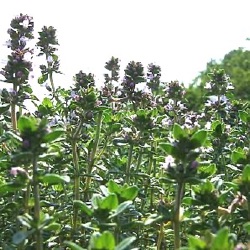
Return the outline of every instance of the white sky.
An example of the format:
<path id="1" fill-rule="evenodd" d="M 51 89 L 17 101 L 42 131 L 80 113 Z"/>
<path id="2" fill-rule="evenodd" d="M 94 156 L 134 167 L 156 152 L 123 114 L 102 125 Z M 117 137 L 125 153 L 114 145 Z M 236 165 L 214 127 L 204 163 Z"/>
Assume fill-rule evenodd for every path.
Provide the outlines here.
<path id="1" fill-rule="evenodd" d="M 8 51 L 3 45 L 8 38 L 7 30 L 13 17 L 21 13 L 30 15 L 34 17 L 36 34 L 44 26 L 54 26 L 57 30 L 57 34 L 60 45 L 58 54 L 61 62 L 61 70 L 65 75 L 57 78 L 57 84 L 65 87 L 71 83 L 73 75 L 80 70 L 93 73 L 102 83 L 105 63 L 113 56 L 121 58 L 121 75 L 123 75 L 123 70 L 129 61 L 140 61 L 146 66 L 152 62 L 162 66 L 162 81 L 178 80 L 187 84 L 195 78 L 199 72 L 205 69 L 206 63 L 212 59 L 221 60 L 225 54 L 234 49 L 241 47 L 249 48 L 250 42 L 245 39 L 250 36 L 250 0 L 244 0 L 133 0 L 74 0 L 68 1 L 44 0 L 40 1 L 30 0 L 12 0 L 1 3 L 0 28 L 0 62 L 5 59 Z"/>

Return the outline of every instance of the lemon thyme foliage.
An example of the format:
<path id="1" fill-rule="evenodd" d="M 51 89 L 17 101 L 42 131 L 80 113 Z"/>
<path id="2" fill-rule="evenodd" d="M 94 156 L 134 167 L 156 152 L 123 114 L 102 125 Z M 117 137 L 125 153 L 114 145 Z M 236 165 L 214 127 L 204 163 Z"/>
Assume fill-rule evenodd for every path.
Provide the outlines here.
<path id="1" fill-rule="evenodd" d="M 10 89 L 2 89 L 0 96 L 0 197 L 1 229 L 0 240 L 2 249 L 94 249 L 116 250 L 129 249 L 248 249 L 250 209 L 249 194 L 250 125 L 249 103 L 234 98 L 230 80 L 222 70 L 215 70 L 211 75 L 200 104 L 195 105 L 196 109 L 192 110 L 184 84 L 177 81 L 161 82 L 161 66 L 149 63 L 146 71 L 141 62 L 130 61 L 121 75 L 120 59 L 112 57 L 105 63 L 103 85 L 97 88 L 95 76 L 92 72 L 85 72 L 84 68 L 72 76 L 72 81 L 69 88 L 57 87 L 53 77 L 55 73 L 60 73 L 58 56 L 59 44 L 54 27 L 44 26 L 39 33 L 37 47 L 39 51 L 38 55 L 44 58 L 45 63 L 40 65 L 41 75 L 37 80 L 38 84 L 44 85 L 48 91 L 42 101 L 36 100 L 35 113 L 23 113 L 24 100 L 28 98 L 33 99 L 32 90 L 36 85 L 29 86 L 29 79 L 32 68 L 31 59 L 34 55 L 29 45 L 33 35 L 33 21 L 31 17 L 21 14 L 12 21 L 9 31 L 10 39 L 7 43 L 11 51 L 7 63 L 2 72 L 6 82 L 12 84 Z M 19 106 L 18 112 L 14 109 Z"/>

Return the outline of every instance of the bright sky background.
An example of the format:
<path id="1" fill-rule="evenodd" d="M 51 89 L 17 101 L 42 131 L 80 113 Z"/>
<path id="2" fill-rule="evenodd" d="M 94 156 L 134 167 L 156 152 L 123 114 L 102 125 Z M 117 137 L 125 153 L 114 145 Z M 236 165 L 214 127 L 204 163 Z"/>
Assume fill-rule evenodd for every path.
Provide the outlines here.
<path id="1" fill-rule="evenodd" d="M 8 38 L 7 30 L 13 17 L 21 13 L 33 16 L 35 24 L 35 33 L 41 30 L 42 26 L 54 26 L 57 30 L 57 34 L 60 45 L 58 54 L 61 62 L 61 70 L 65 75 L 56 78 L 56 84 L 65 87 L 72 83 L 72 77 L 81 70 L 95 74 L 98 82 L 102 83 L 105 63 L 113 56 L 118 57 L 121 61 L 121 75 L 123 75 L 123 70 L 129 61 L 140 61 L 146 66 L 152 62 L 162 66 L 162 81 L 178 80 L 187 84 L 195 78 L 199 72 L 206 68 L 206 63 L 212 59 L 221 60 L 225 54 L 240 47 L 249 48 L 250 42 L 245 39 L 250 36 L 250 0 L 244 0 L 133 0 L 72 0 L 68 1 L 44 0 L 40 1 L 30 0 L 12 0 L 1 3 L 0 28 L 0 61 L 2 66 L 9 50 L 2 46 Z"/>

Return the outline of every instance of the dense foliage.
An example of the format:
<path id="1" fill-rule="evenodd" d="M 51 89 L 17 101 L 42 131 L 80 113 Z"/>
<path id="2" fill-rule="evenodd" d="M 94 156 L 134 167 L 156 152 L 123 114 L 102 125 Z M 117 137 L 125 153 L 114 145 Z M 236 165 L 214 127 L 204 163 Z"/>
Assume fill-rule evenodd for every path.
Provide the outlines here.
<path id="1" fill-rule="evenodd" d="M 249 103 L 235 99 L 231 92 L 231 81 L 223 70 L 218 69 L 211 74 L 204 91 L 204 103 L 199 110 L 193 111 L 186 98 L 186 89 L 177 81 L 161 82 L 161 67 L 150 63 L 146 70 L 141 63 L 132 61 L 127 65 L 120 81 L 120 67 L 118 58 L 112 57 L 105 65 L 106 72 L 102 88 L 96 88 L 94 74 L 81 71 L 75 74 L 70 88 L 55 87 L 53 76 L 60 72 L 56 31 L 53 27 L 44 27 L 39 33 L 39 40 L 34 50 L 28 47 L 28 41 L 33 38 L 33 18 L 22 14 L 11 21 L 8 45 L 11 51 L 6 65 L 1 72 L 11 89 L 2 89 L 0 102 L 0 210 L 1 214 L 0 227 L 0 242 L 2 249 L 63 249 L 82 250 L 170 249 L 219 250 L 248 249 L 250 229 L 250 114 Z M 32 71 L 32 59 L 37 49 L 39 52 L 37 56 L 44 58 L 44 64 L 40 66 L 41 75 L 38 79 L 38 84 L 44 85 L 49 93 L 41 102 L 36 98 L 29 83 L 30 72 Z M 27 99 L 32 101 L 37 108 L 33 114 L 26 109 L 25 103 Z M 138 89 L 138 84 L 145 84 L 145 89 Z"/>

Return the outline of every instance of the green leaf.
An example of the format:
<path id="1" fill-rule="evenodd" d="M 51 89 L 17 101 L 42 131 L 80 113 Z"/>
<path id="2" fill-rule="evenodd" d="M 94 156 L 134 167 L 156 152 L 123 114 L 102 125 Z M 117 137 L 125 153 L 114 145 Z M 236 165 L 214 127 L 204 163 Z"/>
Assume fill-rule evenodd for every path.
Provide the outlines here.
<path id="1" fill-rule="evenodd" d="M 9 110 L 10 106 L 9 104 L 3 104 L 1 105 L 0 106 L 0 114 L 2 114 Z"/>
<path id="2" fill-rule="evenodd" d="M 75 200 L 73 201 L 74 207 L 75 207 L 79 208 L 81 211 L 85 213 L 89 216 L 91 216 L 93 213 L 93 211 L 83 202 L 79 200 Z"/>
<path id="3" fill-rule="evenodd" d="M 36 118 L 32 117 L 22 116 L 18 119 L 18 128 L 21 133 L 22 133 L 28 130 L 33 132 L 36 131 L 38 126 L 37 127 L 37 122 Z"/>
<path id="4" fill-rule="evenodd" d="M 212 163 L 208 165 L 203 165 L 201 164 L 198 168 L 198 173 L 201 173 L 202 177 L 205 178 L 211 176 L 215 174 L 217 170 L 216 164 L 214 163 Z"/>
<path id="5" fill-rule="evenodd" d="M 108 217 L 111 218 L 112 218 L 120 214 L 132 204 L 132 201 L 126 201 L 120 204 L 119 205 L 111 216 Z"/>
<path id="6" fill-rule="evenodd" d="M 58 56 L 55 54 L 53 54 L 52 57 L 54 61 L 58 61 Z"/>
<path id="7" fill-rule="evenodd" d="M 48 143 L 53 141 L 60 137 L 62 134 L 65 134 L 65 131 L 61 129 L 56 129 L 58 130 L 55 130 L 45 135 L 43 139 L 44 142 Z"/>
<path id="8" fill-rule="evenodd" d="M 20 190 L 24 187 L 25 183 L 16 183 L 10 182 L 12 183 L 7 183 L 0 185 L 0 194 L 5 195 L 3 194 L 10 193 Z"/>
<path id="9" fill-rule="evenodd" d="M 109 192 L 114 193 L 120 194 L 121 188 L 114 180 L 109 180 L 108 184 L 108 188 Z"/>
<path id="10" fill-rule="evenodd" d="M 199 184 L 205 182 L 203 180 L 195 177 L 187 177 L 189 178 L 185 178 L 185 182 L 190 184 L 193 185 Z"/>
<path id="11" fill-rule="evenodd" d="M 21 243 L 31 235 L 34 231 L 35 230 L 30 230 L 32 231 L 19 231 L 13 235 L 12 239 L 12 243 L 16 245 L 19 245 Z"/>
<path id="12" fill-rule="evenodd" d="M 193 147 L 193 148 L 197 148 L 202 146 L 205 142 L 207 137 L 207 131 L 205 130 L 200 130 L 196 132 L 191 138 L 191 143 Z"/>
<path id="13" fill-rule="evenodd" d="M 242 181 L 246 182 L 250 182 L 250 166 L 248 163 L 248 166 L 247 164 L 243 170 L 242 177 Z"/>
<path id="14" fill-rule="evenodd" d="M 42 176 L 39 178 L 42 183 L 46 183 L 52 185 L 58 184 L 62 183 L 62 184 L 66 182 L 66 183 L 70 182 L 70 177 L 68 176 L 61 176 L 57 174 L 47 174 L 43 176 Z"/>
<path id="15" fill-rule="evenodd" d="M 42 102 L 42 105 L 48 108 L 52 108 L 53 106 L 53 104 L 51 100 L 47 97 L 45 97 Z"/>
<path id="16" fill-rule="evenodd" d="M 150 225 L 156 222 L 163 221 L 161 220 L 165 217 L 163 215 L 155 214 L 151 214 L 144 222 L 144 224 L 145 226 Z"/>
<path id="17" fill-rule="evenodd" d="M 59 231 L 60 233 L 61 228 L 61 224 L 54 222 L 50 224 L 49 225 L 44 227 L 44 230 L 49 231 L 53 231 L 58 233 Z"/>
<path id="18" fill-rule="evenodd" d="M 234 150 L 231 155 L 231 158 L 232 162 L 236 164 L 237 163 L 242 163 L 239 161 L 246 160 L 246 155 L 244 151 L 242 150 L 244 149 L 239 148 L 235 150 Z"/>
<path id="19" fill-rule="evenodd" d="M 180 140 L 185 137 L 187 137 L 187 134 L 183 128 L 178 124 L 174 124 L 173 131 L 173 135 L 176 140 Z"/>
<path id="20" fill-rule="evenodd" d="M 173 145 L 169 143 L 159 143 L 159 147 L 162 149 L 168 154 L 172 155 L 172 153 L 173 153 L 175 149 Z"/>
<path id="21" fill-rule="evenodd" d="M 105 209 L 112 210 L 117 208 L 118 204 L 118 199 L 116 194 L 110 194 L 110 195 L 106 197 L 101 201 L 100 206 L 101 209 Z"/>
<path id="22" fill-rule="evenodd" d="M 137 188 L 139 187 L 134 186 L 130 186 L 132 187 L 129 187 L 121 191 L 120 196 L 121 194 L 121 197 L 127 200 L 134 200 L 138 194 L 139 189 Z"/>
<path id="23" fill-rule="evenodd" d="M 216 250 L 220 250 L 225 249 L 230 250 L 229 237 L 229 229 L 225 227 L 225 228 L 220 229 L 217 233 L 215 238 L 214 239 L 212 243 L 211 249 Z"/>
<path id="24" fill-rule="evenodd" d="M 69 247 L 70 247 L 71 250 L 87 250 L 70 241 L 64 241 L 64 244 Z"/>
<path id="25" fill-rule="evenodd" d="M 93 233 L 90 240 L 90 249 L 101 250 L 105 249 L 110 250 L 114 250 L 115 248 L 115 241 L 114 237 L 112 233 L 108 231 L 105 231 L 101 234 L 98 232 Z"/>
<path id="26" fill-rule="evenodd" d="M 201 192 L 201 194 L 210 193 L 214 190 L 214 186 L 213 183 L 212 183 L 208 180 L 207 179 L 205 183 L 201 183 L 199 187 Z"/>
<path id="27" fill-rule="evenodd" d="M 48 74 L 44 74 L 38 78 L 38 83 L 41 84 L 42 84 L 48 80 Z"/>
<path id="28" fill-rule="evenodd" d="M 245 231 L 249 234 L 250 234 L 250 222 L 245 222 L 247 223 L 243 224 L 243 227 Z"/>
<path id="29" fill-rule="evenodd" d="M 224 124 L 221 124 L 218 120 L 218 124 L 214 127 L 213 132 L 214 130 L 214 134 L 216 137 L 220 137 L 224 130 Z"/>
<path id="30" fill-rule="evenodd" d="M 249 118 L 249 114 L 245 111 L 240 110 L 239 112 L 239 116 L 242 122 L 243 121 L 245 123 L 247 123 Z"/>
<path id="31" fill-rule="evenodd" d="M 132 237 L 129 237 L 125 239 L 121 242 L 115 247 L 115 250 L 126 250 L 136 239 L 136 237 L 134 236 L 130 236 Z"/>
<path id="32" fill-rule="evenodd" d="M 190 235 L 188 239 L 189 247 L 192 249 L 205 249 L 206 245 L 206 243 L 200 239 L 191 235 Z"/>

